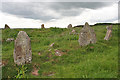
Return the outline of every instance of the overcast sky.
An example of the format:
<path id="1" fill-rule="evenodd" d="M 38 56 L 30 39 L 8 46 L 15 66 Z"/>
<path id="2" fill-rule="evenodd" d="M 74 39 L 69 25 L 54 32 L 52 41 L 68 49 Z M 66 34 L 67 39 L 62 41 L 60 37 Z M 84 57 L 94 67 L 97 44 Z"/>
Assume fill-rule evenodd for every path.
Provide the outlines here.
<path id="1" fill-rule="evenodd" d="M 64 28 L 62 27 L 67 27 L 68 24 L 72 24 L 74 26 L 83 24 L 86 22 L 90 23 L 88 24 L 103 23 L 109 23 L 107 22 L 113 23 L 117 23 L 118 21 L 118 0 L 111 0 L 104 2 L 103 1 L 99 2 L 90 2 L 87 0 L 88 2 L 79 2 L 81 1 L 72 2 L 74 0 L 71 0 L 71 2 L 60 2 L 60 1 L 58 2 L 54 0 L 51 0 L 54 2 L 50 2 L 46 0 L 45 1 L 47 2 L 41 2 L 37 0 L 33 2 L 32 0 L 17 0 L 19 1 L 11 0 L 13 1 L 8 0 L 4 0 L 3 2 L 2 0 L 2 7 L 0 13 L 0 17 L 2 17 L 1 21 L 3 21 L 0 24 L 0 28 L 4 28 L 4 25 L 7 24 L 12 28 L 40 28 L 42 23 L 43 24 L 44 24 L 46 28 L 53 27 L 59 27 Z"/>

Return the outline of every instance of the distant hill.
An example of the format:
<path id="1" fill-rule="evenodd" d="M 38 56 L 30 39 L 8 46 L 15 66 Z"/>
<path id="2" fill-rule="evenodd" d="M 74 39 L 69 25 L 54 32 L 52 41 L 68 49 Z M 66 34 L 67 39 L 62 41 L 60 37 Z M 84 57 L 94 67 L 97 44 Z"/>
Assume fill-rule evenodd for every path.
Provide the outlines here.
<path id="1" fill-rule="evenodd" d="M 97 23 L 93 25 L 89 25 L 91 26 L 104 25 L 120 25 L 120 23 Z M 76 25 L 78 26 L 73 26 L 76 27 L 83 27 L 85 25 Z"/>

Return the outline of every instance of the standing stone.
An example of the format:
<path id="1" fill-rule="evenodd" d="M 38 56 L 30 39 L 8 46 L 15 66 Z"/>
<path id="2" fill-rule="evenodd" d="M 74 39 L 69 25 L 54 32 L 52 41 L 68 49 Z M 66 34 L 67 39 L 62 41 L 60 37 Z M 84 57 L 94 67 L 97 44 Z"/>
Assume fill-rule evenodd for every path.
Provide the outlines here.
<path id="1" fill-rule="evenodd" d="M 41 26 L 41 28 L 45 28 L 43 23 Z"/>
<path id="2" fill-rule="evenodd" d="M 109 39 L 112 35 L 112 25 L 106 27 L 107 30 L 106 35 L 104 39 L 105 40 L 109 40 Z"/>
<path id="3" fill-rule="evenodd" d="M 14 62 L 18 65 L 26 64 L 27 63 L 31 63 L 32 57 L 31 45 L 31 41 L 29 37 L 26 32 L 22 31 L 21 30 L 18 34 L 16 39 L 15 42 L 14 56 Z"/>
<path id="4" fill-rule="evenodd" d="M 6 23 L 5 25 L 5 29 L 10 29 L 10 28 Z"/>
<path id="5" fill-rule="evenodd" d="M 72 28 L 72 24 L 70 24 L 69 23 L 68 28 Z"/>
<path id="6" fill-rule="evenodd" d="M 80 45 L 81 46 L 85 46 L 91 43 L 96 43 L 96 35 L 94 31 L 89 25 L 87 22 L 86 22 L 84 26 L 81 30 L 79 36 L 79 40 L 78 41 Z"/>

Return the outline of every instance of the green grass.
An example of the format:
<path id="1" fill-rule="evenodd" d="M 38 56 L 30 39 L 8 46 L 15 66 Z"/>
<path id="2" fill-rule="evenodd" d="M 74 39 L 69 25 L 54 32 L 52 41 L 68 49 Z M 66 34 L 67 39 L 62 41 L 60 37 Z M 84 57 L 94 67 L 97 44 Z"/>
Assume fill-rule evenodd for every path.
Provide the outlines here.
<path id="1" fill-rule="evenodd" d="M 117 78 L 118 72 L 118 26 L 116 25 L 113 26 L 112 38 L 108 41 L 105 41 L 104 39 L 106 32 L 106 26 L 102 26 L 101 25 L 97 26 L 94 26 L 92 27 L 95 31 L 97 39 L 97 43 L 95 44 L 89 44 L 88 46 L 80 47 L 78 41 L 79 35 L 69 35 L 69 32 L 73 30 L 72 29 L 60 28 L 39 29 L 10 29 L 2 30 L 2 60 L 7 62 L 7 66 L 6 64 L 2 69 L 3 74 L 2 77 L 5 78 L 11 77 L 11 78 L 16 76 L 17 74 L 18 67 L 14 64 L 13 56 L 14 46 L 14 42 L 6 42 L 5 40 L 8 38 L 16 38 L 19 31 L 22 31 L 20 30 L 27 32 L 31 40 L 32 54 L 32 63 L 30 64 L 25 65 L 28 69 L 27 68 L 26 76 L 29 78 Z M 32 69 L 34 64 L 36 64 L 36 67 L 39 68 L 39 76 L 35 76 L 31 74 Z M 53 51 L 57 49 L 67 54 L 64 55 L 62 56 L 55 56 L 55 51 Z M 54 75 L 52 76 L 48 76 L 43 74 L 49 74 L 50 72 L 54 72 Z M 74 28 L 78 33 L 80 32 L 81 28 Z M 51 48 L 48 46 L 53 43 L 55 43 L 55 45 Z M 41 54 L 39 57 L 38 52 L 42 53 Z M 91 49 L 90 47 L 92 46 L 93 48 Z M 51 49 L 51 51 L 48 50 Z M 51 55 L 51 57 L 48 56 Z"/>

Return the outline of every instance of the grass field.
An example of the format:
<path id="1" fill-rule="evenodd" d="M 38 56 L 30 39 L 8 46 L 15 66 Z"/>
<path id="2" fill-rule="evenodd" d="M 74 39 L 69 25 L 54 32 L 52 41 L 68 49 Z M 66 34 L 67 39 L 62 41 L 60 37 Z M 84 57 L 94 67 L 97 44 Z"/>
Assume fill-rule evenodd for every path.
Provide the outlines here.
<path id="1" fill-rule="evenodd" d="M 95 44 L 88 44 L 90 45 L 84 47 L 80 47 L 78 41 L 79 35 L 69 35 L 69 31 L 70 33 L 72 31 L 72 29 L 62 28 L 58 28 L 38 29 L 6 29 L 2 30 L 2 59 L 3 61 L 6 65 L 2 67 L 2 77 L 5 78 L 9 78 L 7 77 L 13 78 L 19 73 L 17 72 L 21 66 L 18 66 L 14 64 L 13 55 L 14 46 L 14 42 L 6 42 L 6 39 L 9 38 L 16 38 L 19 31 L 25 31 L 29 36 L 31 40 L 32 54 L 32 63 L 24 66 L 27 67 L 27 72 L 26 70 L 25 76 L 28 78 L 117 78 L 118 72 L 118 25 L 114 25 L 113 28 L 112 36 L 109 41 L 105 41 L 104 39 L 106 32 L 106 26 L 100 25 L 96 26 L 91 27 L 95 30 L 95 31 L 97 39 L 97 43 Z M 31 74 L 34 64 L 38 70 L 39 75 L 37 77 Z M 61 51 L 65 53 L 64 55 L 60 56 L 55 56 L 55 51 L 56 49 Z M 81 28 L 77 27 L 75 28 L 74 28 L 77 32 L 78 33 L 80 32 Z M 52 47 L 50 47 L 50 43 L 51 44 L 54 43 L 56 44 Z M 41 55 L 37 55 L 40 51 Z M 53 74 L 54 75 L 49 76 L 52 72 Z M 51 49 L 51 51 L 48 50 Z"/>

